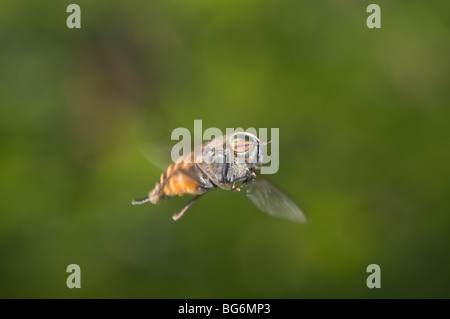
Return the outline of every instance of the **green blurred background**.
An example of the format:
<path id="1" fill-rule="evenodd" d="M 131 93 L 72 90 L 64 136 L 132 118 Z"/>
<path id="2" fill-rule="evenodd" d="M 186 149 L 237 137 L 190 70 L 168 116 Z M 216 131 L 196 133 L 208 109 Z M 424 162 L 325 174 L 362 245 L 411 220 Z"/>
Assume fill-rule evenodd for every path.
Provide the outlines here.
<path id="1" fill-rule="evenodd" d="M 376 1 L 381 7 L 381 29 L 367 29 L 366 22 L 368 1 L 265 1 L 257 0 L 127 1 L 76 1 L 81 8 L 82 29 L 66 28 L 66 6 L 72 2 L 7 0 L 0 3 L 0 188 L 0 298 L 450 298 L 450 89 L 450 14 L 448 1 Z M 157 181 L 170 156 L 172 130 L 177 127 L 193 128 L 194 119 L 203 119 L 203 128 L 280 128 L 280 170 L 267 178 L 290 195 L 304 211 L 310 223 L 302 226 L 262 214 L 242 195 L 217 189 L 197 202 L 179 222 L 173 222 L 171 217 L 189 198 L 168 199 L 157 205 L 131 206 L 132 198 L 145 196 Z M 73 262 L 81 267 L 81 289 L 66 288 L 66 267 Z M 381 266 L 381 289 L 366 288 L 366 267 L 373 263 Z"/>

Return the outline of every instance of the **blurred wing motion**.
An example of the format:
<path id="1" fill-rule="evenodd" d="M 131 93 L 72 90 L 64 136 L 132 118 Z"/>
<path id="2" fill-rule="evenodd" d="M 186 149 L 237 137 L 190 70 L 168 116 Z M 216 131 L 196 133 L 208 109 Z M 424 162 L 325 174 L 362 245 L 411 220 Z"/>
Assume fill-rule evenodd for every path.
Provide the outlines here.
<path id="1" fill-rule="evenodd" d="M 306 223 L 306 219 L 303 213 L 295 203 L 282 192 L 259 175 L 254 181 L 247 186 L 247 196 L 261 211 L 266 213 L 271 216 L 283 218 L 292 221 L 300 223 Z"/>
<path id="2" fill-rule="evenodd" d="M 137 147 L 144 158 L 151 164 L 156 168 L 162 171 L 165 171 L 169 165 L 173 163 L 170 158 L 167 154 L 170 154 L 170 148 L 163 147 L 154 143 L 153 144 L 149 143 L 146 146 L 144 143 L 140 143 Z"/>

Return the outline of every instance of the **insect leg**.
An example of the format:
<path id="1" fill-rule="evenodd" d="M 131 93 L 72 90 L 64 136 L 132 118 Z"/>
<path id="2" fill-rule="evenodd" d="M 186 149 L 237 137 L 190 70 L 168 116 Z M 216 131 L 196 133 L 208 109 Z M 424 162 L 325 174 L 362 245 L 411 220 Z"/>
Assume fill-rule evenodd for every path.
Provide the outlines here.
<path id="1" fill-rule="evenodd" d="M 174 221 L 176 221 L 181 218 L 188 208 L 194 204 L 203 194 L 200 194 L 196 196 L 187 203 L 179 213 L 175 213 L 172 217 Z"/>
<path id="2" fill-rule="evenodd" d="M 248 183 L 252 181 L 256 178 L 256 174 L 248 169 L 247 167 L 246 170 L 246 176 L 241 186 L 243 187 L 247 185 Z"/>
<path id="3" fill-rule="evenodd" d="M 234 162 L 231 161 L 229 164 L 230 164 L 228 170 L 228 172 L 230 172 L 229 182 L 233 183 L 234 181 L 235 183 L 234 178 Z"/>
<path id="4" fill-rule="evenodd" d="M 134 200 L 133 198 L 132 205 L 139 205 L 150 201 L 150 197 L 146 197 L 148 198 L 145 198 L 141 200 Z"/>

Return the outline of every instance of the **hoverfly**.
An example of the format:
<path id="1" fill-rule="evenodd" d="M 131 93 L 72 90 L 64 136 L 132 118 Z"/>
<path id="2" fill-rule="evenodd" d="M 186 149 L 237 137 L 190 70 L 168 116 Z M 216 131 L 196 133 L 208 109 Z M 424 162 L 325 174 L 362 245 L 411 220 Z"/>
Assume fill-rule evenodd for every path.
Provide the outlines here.
<path id="1" fill-rule="evenodd" d="M 217 137 L 201 145 L 200 153 L 194 151 L 187 155 L 181 157 L 162 174 L 159 180 L 146 198 L 132 201 L 133 206 L 149 202 L 155 204 L 166 197 L 189 195 L 196 195 L 177 213 L 172 216 L 175 221 L 181 218 L 188 208 L 194 204 L 204 194 L 218 187 L 225 190 L 239 191 L 246 189 L 247 196 L 258 209 L 270 215 L 301 223 L 306 221 L 305 216 L 295 203 L 282 192 L 256 173 L 261 167 L 263 158 L 263 148 L 266 143 L 262 143 L 255 135 L 247 132 L 239 132 Z M 203 157 L 198 160 L 199 153 Z"/>

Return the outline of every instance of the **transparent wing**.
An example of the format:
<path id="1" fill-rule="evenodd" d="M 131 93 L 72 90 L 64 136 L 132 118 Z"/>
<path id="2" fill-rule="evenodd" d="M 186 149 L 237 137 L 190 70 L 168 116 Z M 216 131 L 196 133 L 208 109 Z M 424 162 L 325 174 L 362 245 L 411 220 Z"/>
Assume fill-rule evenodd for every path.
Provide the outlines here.
<path id="1" fill-rule="evenodd" d="M 283 218 L 292 221 L 300 223 L 306 223 L 306 219 L 303 213 L 297 205 L 282 192 L 265 179 L 259 176 L 247 186 L 247 196 L 259 210 L 266 213 L 271 216 Z"/>
<path id="2" fill-rule="evenodd" d="M 171 157 L 166 154 L 170 154 L 170 149 L 166 147 L 165 148 L 161 146 L 153 144 L 147 143 L 149 144 L 140 143 L 142 144 L 138 145 L 139 150 L 145 159 L 154 166 L 163 172 L 167 169 L 167 167 L 173 163 L 170 158 Z"/>

